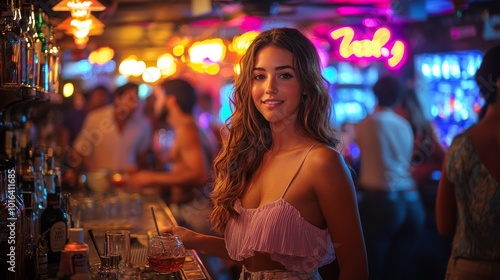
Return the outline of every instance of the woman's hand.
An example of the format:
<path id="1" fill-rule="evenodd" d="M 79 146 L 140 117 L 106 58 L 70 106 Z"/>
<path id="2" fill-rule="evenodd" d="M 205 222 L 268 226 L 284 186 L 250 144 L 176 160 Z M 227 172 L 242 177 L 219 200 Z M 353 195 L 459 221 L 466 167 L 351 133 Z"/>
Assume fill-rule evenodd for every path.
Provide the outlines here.
<path id="1" fill-rule="evenodd" d="M 162 231 L 176 235 L 178 235 L 183 243 L 184 247 L 187 249 L 191 249 L 203 254 L 210 255 L 224 259 L 231 260 L 229 256 L 226 248 L 224 239 L 220 237 L 215 236 L 207 235 L 193 231 L 183 227 L 177 226 L 171 226 Z"/>
<path id="2" fill-rule="evenodd" d="M 163 231 L 165 232 L 173 234 L 179 236 L 183 244 L 186 249 L 195 249 L 196 251 L 195 240 L 201 235 L 198 233 L 183 227 L 177 226 L 173 226 L 165 229 L 167 230 Z"/>

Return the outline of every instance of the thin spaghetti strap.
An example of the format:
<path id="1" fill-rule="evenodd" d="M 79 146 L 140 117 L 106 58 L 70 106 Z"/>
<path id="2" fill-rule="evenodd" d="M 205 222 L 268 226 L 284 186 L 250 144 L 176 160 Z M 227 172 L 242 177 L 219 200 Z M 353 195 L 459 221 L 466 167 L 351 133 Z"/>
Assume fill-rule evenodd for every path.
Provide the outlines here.
<path id="1" fill-rule="evenodd" d="M 315 145 L 319 143 L 317 140 L 310 148 L 309 148 L 304 157 L 302 161 L 297 169 L 295 173 L 286 187 L 280 198 L 283 198 L 290 186 L 298 174 L 306 159 L 309 153 Z"/>

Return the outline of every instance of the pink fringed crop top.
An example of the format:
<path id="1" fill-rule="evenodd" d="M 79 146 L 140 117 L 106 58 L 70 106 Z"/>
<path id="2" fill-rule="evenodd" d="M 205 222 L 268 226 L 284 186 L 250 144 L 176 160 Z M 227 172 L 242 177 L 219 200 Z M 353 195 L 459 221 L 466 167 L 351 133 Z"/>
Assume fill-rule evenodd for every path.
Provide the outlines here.
<path id="1" fill-rule="evenodd" d="M 235 202 L 234 207 L 239 216 L 230 220 L 226 226 L 225 235 L 226 247 L 231 258 L 238 261 L 254 256 L 256 252 L 266 253 L 270 255 L 271 259 L 280 263 L 288 270 L 303 272 L 307 272 L 331 262 L 335 257 L 334 247 L 327 229 L 321 229 L 306 221 L 295 207 L 282 198 L 292 182 L 290 182 L 280 199 L 253 209 L 243 208 L 239 199 Z M 300 170 L 302 163 L 296 173 Z"/>

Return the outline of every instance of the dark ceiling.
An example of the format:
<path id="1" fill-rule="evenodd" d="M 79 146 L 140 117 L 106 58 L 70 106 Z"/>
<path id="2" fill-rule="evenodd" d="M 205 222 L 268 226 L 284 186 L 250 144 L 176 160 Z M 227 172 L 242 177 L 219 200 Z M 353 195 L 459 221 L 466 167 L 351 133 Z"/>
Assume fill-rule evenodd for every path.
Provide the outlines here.
<path id="1" fill-rule="evenodd" d="M 94 49 L 101 46 L 110 46 L 115 49 L 117 55 L 122 57 L 136 52 L 156 54 L 166 49 L 169 39 L 174 35 L 187 35 L 193 38 L 206 38 L 216 36 L 230 38 L 253 27 L 277 24 L 292 24 L 298 26 L 306 26 L 313 23 L 342 24 L 350 24 L 359 23 L 362 18 L 370 16 L 386 22 L 425 21 L 428 17 L 451 14 L 456 11 L 452 0 L 290 0 L 278 0 L 274 1 L 256 0 L 252 1 L 206 0 L 102 0 L 98 1 L 107 7 L 106 11 L 93 13 L 105 24 L 103 35 L 91 36 L 86 49 Z M 73 39 L 59 30 L 57 38 L 63 50 L 74 48 Z M 466 2 L 465 10 L 474 5 L 500 5 L 500 0 L 453 0 Z M 69 16 L 69 12 L 50 12 L 52 25 L 57 25 Z M 45 0 L 48 4 L 56 5 L 60 0 Z M 208 12 L 198 13 L 204 6 L 208 8 Z"/>

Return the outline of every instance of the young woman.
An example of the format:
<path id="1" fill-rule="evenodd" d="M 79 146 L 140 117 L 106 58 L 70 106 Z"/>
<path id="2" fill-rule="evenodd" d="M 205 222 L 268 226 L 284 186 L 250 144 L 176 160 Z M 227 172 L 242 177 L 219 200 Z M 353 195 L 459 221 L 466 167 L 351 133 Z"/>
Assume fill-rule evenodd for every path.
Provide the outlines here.
<path id="1" fill-rule="evenodd" d="M 489 280 L 498 279 L 500 274 L 500 166 L 497 161 L 500 157 L 500 102 L 498 98 L 500 91 L 500 69 L 497 64 L 500 59 L 500 44 L 485 53 L 482 62 L 474 77 L 487 106 L 485 114 L 479 122 L 454 138 L 447 152 L 439 184 L 436 207 L 437 228 L 442 235 L 453 236 L 452 250 L 446 273 L 446 279 L 464 279 Z"/>
<path id="2" fill-rule="evenodd" d="M 330 98 L 321 73 L 319 57 L 314 46 L 300 31 L 290 28 L 276 28 L 262 33 L 254 40 L 241 61 L 241 72 L 236 81 L 232 100 L 234 111 L 226 126 L 228 134 L 224 141 L 222 150 L 215 161 L 215 187 L 212 194 L 214 209 L 211 216 L 212 225 L 224 238 L 204 235 L 178 227 L 169 230 L 180 235 L 186 247 L 208 254 L 231 259 L 243 264 L 240 279 L 321 279 L 317 269 L 337 258 L 340 270 L 339 279 L 367 279 L 366 256 L 353 183 L 347 166 L 336 148 L 339 144 L 339 136 L 330 123 Z"/>

